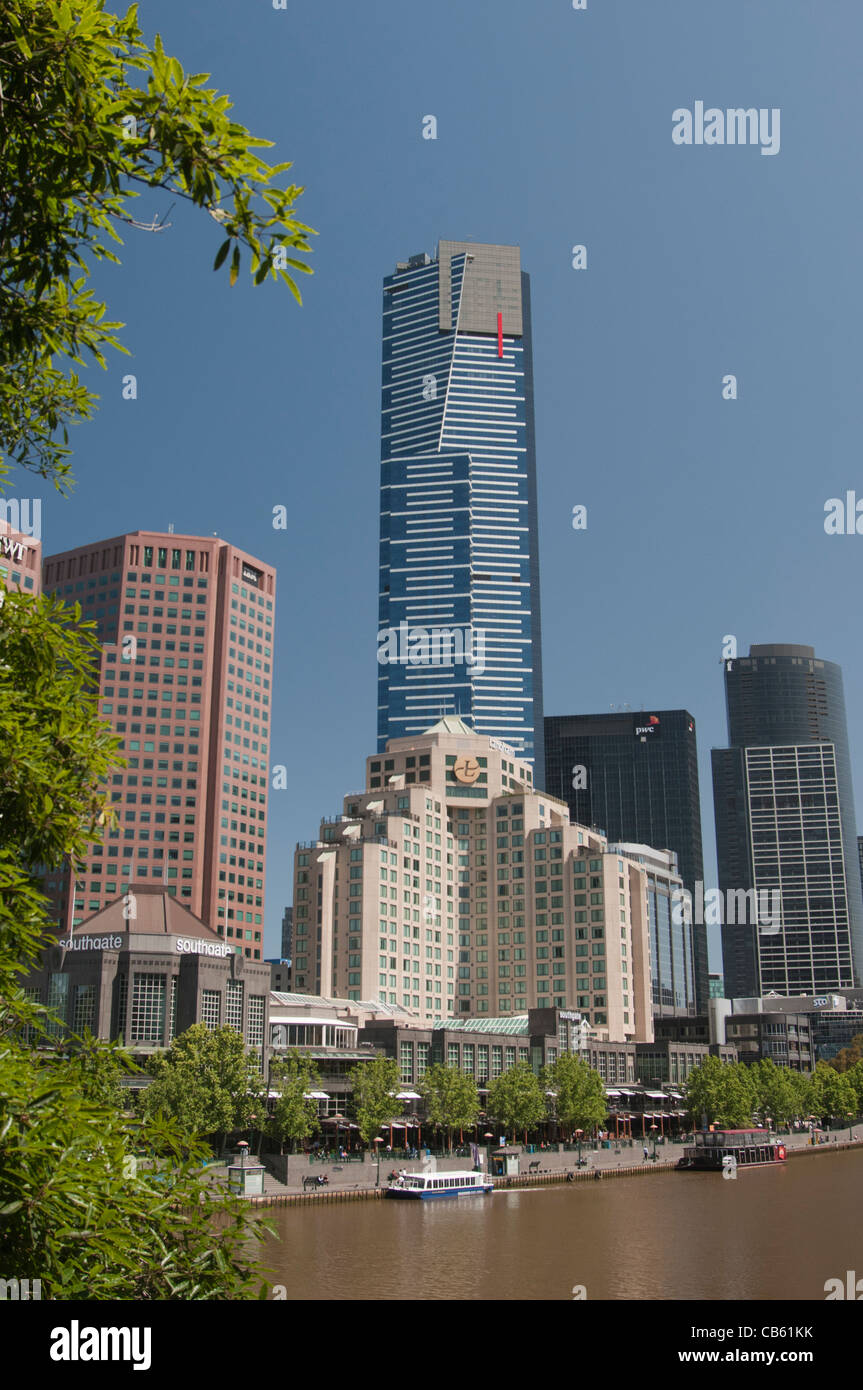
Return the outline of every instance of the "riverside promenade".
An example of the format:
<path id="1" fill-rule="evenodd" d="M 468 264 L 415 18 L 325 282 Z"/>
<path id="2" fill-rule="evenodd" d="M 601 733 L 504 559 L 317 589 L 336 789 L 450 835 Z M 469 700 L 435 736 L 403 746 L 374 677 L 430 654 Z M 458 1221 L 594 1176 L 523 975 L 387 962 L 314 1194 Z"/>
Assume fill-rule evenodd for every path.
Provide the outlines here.
<path id="1" fill-rule="evenodd" d="M 643 1142 L 636 1140 L 633 1145 L 611 1143 L 610 1149 L 582 1146 L 583 1167 L 577 1167 L 578 1151 L 558 1153 L 551 1151 L 519 1152 L 519 1177 L 495 1178 L 496 1189 L 540 1186 L 567 1181 L 568 1173 L 576 1180 L 630 1176 L 658 1171 L 672 1171 L 683 1153 L 684 1145 L 676 1143 L 657 1144 L 654 1162 L 652 1141 L 647 1143 L 648 1157 L 645 1161 Z M 310 1162 L 307 1155 L 292 1155 L 287 1158 L 287 1182 L 279 1181 L 269 1170 L 265 1175 L 263 1196 L 247 1198 L 251 1203 L 263 1205 L 280 1204 L 280 1199 L 294 1201 L 347 1200 L 372 1197 L 378 1185 L 378 1163 L 367 1155 L 365 1162 Z M 863 1123 L 853 1128 L 851 1143 L 847 1129 L 831 1133 L 822 1144 L 810 1145 L 808 1131 L 778 1136 L 786 1146 L 790 1157 L 821 1153 L 863 1145 Z M 384 1190 L 392 1170 L 422 1171 L 422 1161 L 388 1157 L 384 1154 L 380 1159 L 379 1189 Z M 461 1171 L 471 1166 L 470 1158 L 436 1158 L 436 1172 Z M 327 1186 L 313 1189 L 304 1188 L 303 1179 L 327 1176 Z M 224 1180 L 224 1170 L 215 1167 L 210 1174 L 214 1181 Z M 485 1168 L 485 1149 L 481 1148 Z"/>

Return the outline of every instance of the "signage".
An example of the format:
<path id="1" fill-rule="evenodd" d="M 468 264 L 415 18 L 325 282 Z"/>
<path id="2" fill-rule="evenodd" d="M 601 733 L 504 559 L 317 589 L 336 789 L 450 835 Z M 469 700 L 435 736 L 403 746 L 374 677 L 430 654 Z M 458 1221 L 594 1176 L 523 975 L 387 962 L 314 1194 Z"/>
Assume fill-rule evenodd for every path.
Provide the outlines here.
<path id="1" fill-rule="evenodd" d="M 188 954 L 196 954 L 226 957 L 234 953 L 232 947 L 220 942 L 215 942 L 198 939 L 176 938 L 176 949 L 179 953 Z"/>
<path id="2" fill-rule="evenodd" d="M 262 573 L 249 565 L 242 564 L 241 575 L 243 581 L 256 587 L 260 587 L 262 577 Z"/>
<path id="3" fill-rule="evenodd" d="M 644 738 L 648 736 L 657 737 L 660 731 L 660 721 L 658 716 L 654 714 L 649 715 L 642 713 L 635 716 L 635 721 L 634 730 L 635 736 Z"/>
<path id="4" fill-rule="evenodd" d="M 64 938 L 63 944 L 67 950 L 79 951 L 100 950 L 120 950 L 123 946 L 123 937 L 117 936 L 93 937 L 89 936 L 75 937 Z"/>
<path id="5" fill-rule="evenodd" d="M 458 782 L 469 785 L 477 781 L 480 775 L 481 769 L 479 762 L 475 758 L 468 756 L 460 756 L 456 760 L 452 770 L 454 777 Z"/>
<path id="6" fill-rule="evenodd" d="M 489 747 L 497 750 L 511 756 L 516 756 L 515 749 L 497 738 L 489 737 Z"/>
<path id="7" fill-rule="evenodd" d="M 559 1019 L 577 1022 L 581 1021 L 582 1016 L 579 1012 L 569 1011 L 559 1011 Z"/>
<path id="8" fill-rule="evenodd" d="M 0 546 L 3 554 L 14 561 L 21 561 L 24 549 L 23 542 L 13 542 L 7 535 L 0 537 Z"/>

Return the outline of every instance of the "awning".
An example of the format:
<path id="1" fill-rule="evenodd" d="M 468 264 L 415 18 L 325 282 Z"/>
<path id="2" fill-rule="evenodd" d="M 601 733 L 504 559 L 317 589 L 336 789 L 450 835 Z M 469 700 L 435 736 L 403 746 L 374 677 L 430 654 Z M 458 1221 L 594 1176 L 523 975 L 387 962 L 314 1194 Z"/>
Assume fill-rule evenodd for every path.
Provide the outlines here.
<path id="1" fill-rule="evenodd" d="M 619 1090 L 607 1089 L 605 1094 L 608 1096 L 620 1096 L 621 1092 Z"/>
<path id="2" fill-rule="evenodd" d="M 648 1097 L 652 1099 L 665 1099 L 669 1097 L 665 1094 L 667 1093 L 647 1091 L 643 1093 Z"/>
<path id="3" fill-rule="evenodd" d="M 422 1096 L 414 1091 L 403 1091 L 396 1094 L 396 1099 L 401 1100 L 421 1100 Z"/>
<path id="4" fill-rule="evenodd" d="M 318 1090 L 305 1093 L 303 1094 L 305 1099 L 325 1100 L 330 1098 L 328 1093 Z"/>

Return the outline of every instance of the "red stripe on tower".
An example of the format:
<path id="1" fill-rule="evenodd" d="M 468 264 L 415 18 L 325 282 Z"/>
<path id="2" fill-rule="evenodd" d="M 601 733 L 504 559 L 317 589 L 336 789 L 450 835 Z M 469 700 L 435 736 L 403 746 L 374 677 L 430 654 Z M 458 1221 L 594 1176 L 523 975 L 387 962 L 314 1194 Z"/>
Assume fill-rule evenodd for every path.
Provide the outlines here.
<path id="1" fill-rule="evenodd" d="M 497 315 L 498 343 L 498 357 L 503 358 L 503 336 L 502 313 L 500 311 Z"/>

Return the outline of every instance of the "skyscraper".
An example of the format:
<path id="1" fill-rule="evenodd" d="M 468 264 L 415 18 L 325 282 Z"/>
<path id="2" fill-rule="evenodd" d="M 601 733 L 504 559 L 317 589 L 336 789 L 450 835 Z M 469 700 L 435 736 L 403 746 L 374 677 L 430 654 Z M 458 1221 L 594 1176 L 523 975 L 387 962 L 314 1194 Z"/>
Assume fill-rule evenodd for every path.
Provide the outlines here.
<path id="1" fill-rule="evenodd" d="M 535 783 L 541 786 L 543 771 L 542 681 L 529 279 L 521 270 L 519 247 L 440 241 L 436 261 L 421 253 L 402 263 L 384 280 L 378 688 L 378 749 L 383 752 L 388 740 L 422 732 L 443 715 L 463 716 L 480 733 L 500 737 L 535 765 Z"/>
<path id="2" fill-rule="evenodd" d="M 675 851 L 684 888 L 694 896 L 696 881 L 704 882 L 695 719 L 684 709 L 549 717 L 545 718 L 546 788 L 550 794 L 568 802 L 572 821 L 598 828 L 612 840 L 637 843 Z M 707 927 L 694 921 L 693 936 L 696 1005 L 699 1013 L 706 1013 L 708 994 Z"/>
<path id="3" fill-rule="evenodd" d="M 780 894 L 781 930 L 771 932 L 750 923 L 722 925 L 725 989 L 729 997 L 756 996 L 772 991 L 782 995 L 819 994 L 830 989 L 859 985 L 863 955 L 863 905 L 841 669 L 837 665 L 817 659 L 812 646 L 752 645 L 749 656 L 725 661 L 725 680 L 730 748 L 712 750 L 719 884 L 725 895 L 732 889 Z"/>
<path id="4" fill-rule="evenodd" d="M 60 924 L 67 932 L 126 892 L 133 881 L 165 885 L 187 907 L 247 957 L 262 959 L 266 821 L 275 585 L 275 570 L 220 539 L 138 531 L 46 558 L 44 588 L 81 605 L 85 619 L 95 620 L 101 645 L 100 710 L 121 736 L 126 766 L 111 774 L 108 795 L 117 823 L 77 868 L 73 893 L 67 876 L 47 880 Z"/>
<path id="5" fill-rule="evenodd" d="M 365 792 L 345 796 L 343 814 L 322 821 L 315 840 L 298 845 L 295 857 L 293 979 L 295 989 L 359 1000 L 374 998 L 410 1010 L 428 1021 L 447 1015 L 513 1016 L 535 1007 L 577 1010 L 601 1039 L 650 1041 L 653 1037 L 646 868 L 585 827 L 571 825 L 567 805 L 532 788 L 527 762 L 496 738 L 477 734 L 456 717 L 446 716 L 423 734 L 390 741 L 384 755 L 367 759 Z"/>

